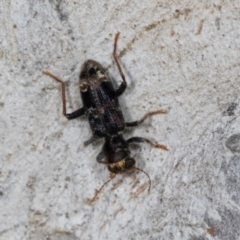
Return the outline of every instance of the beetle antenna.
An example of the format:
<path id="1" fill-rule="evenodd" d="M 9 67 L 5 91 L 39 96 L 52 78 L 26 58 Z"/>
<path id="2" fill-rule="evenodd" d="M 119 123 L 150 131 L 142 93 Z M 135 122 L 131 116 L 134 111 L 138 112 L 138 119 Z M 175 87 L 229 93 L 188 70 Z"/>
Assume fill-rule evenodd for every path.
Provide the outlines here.
<path id="1" fill-rule="evenodd" d="M 90 205 L 95 201 L 102 190 L 104 186 L 114 178 L 115 178 L 116 174 L 112 174 L 110 177 L 110 179 L 109 179 L 102 185 L 100 189 L 96 191 L 95 196 L 90 200 L 89 200 L 88 204 Z"/>
<path id="2" fill-rule="evenodd" d="M 149 179 L 149 183 L 148 194 L 150 194 L 151 184 L 151 180 L 149 176 L 146 172 L 141 169 L 134 166 L 133 169 L 135 169 L 135 170 L 143 172 L 148 178 Z"/>

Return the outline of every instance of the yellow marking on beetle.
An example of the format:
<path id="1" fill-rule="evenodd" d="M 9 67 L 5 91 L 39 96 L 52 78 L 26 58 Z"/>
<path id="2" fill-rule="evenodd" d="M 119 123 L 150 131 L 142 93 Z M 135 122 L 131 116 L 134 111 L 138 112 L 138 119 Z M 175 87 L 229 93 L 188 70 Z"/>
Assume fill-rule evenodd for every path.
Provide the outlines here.
<path id="1" fill-rule="evenodd" d="M 125 165 L 125 159 L 122 160 L 118 162 L 109 164 L 110 168 L 114 169 L 115 168 L 120 169 L 124 169 Z"/>

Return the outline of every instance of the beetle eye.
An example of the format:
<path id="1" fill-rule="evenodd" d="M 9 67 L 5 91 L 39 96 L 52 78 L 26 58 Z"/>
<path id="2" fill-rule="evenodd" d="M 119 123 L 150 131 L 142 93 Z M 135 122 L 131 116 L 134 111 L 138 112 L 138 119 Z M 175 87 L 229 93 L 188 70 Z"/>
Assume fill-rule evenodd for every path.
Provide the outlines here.
<path id="1" fill-rule="evenodd" d="M 125 161 L 125 169 L 131 169 L 135 164 L 135 159 L 131 158 L 127 158 Z"/>
<path id="2" fill-rule="evenodd" d="M 89 74 L 89 76 L 96 75 L 96 70 L 94 68 L 90 68 L 88 72 Z"/>

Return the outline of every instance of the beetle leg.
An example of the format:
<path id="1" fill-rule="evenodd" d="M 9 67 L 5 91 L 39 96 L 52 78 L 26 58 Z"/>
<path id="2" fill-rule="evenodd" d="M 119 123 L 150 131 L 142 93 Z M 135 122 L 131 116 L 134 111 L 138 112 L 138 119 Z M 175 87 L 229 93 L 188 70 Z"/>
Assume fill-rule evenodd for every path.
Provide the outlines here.
<path id="1" fill-rule="evenodd" d="M 65 82 L 60 79 L 59 78 L 55 76 L 51 73 L 47 71 L 44 71 L 43 74 L 47 75 L 57 81 L 57 82 L 61 83 L 62 91 L 62 96 L 63 110 L 63 114 L 66 118 L 70 120 L 73 119 L 74 119 L 83 115 L 84 115 L 85 111 L 85 108 L 83 107 L 69 114 L 66 113 L 66 99 Z"/>
<path id="2" fill-rule="evenodd" d="M 120 74 L 123 81 L 120 86 L 116 89 L 116 96 L 120 96 L 125 90 L 127 87 L 127 83 L 120 64 L 118 60 L 118 58 L 116 52 L 117 47 L 117 43 L 120 33 L 119 31 L 115 36 L 114 44 L 114 48 L 113 55 L 115 61 L 118 68 L 118 70 Z"/>
<path id="3" fill-rule="evenodd" d="M 146 113 L 140 120 L 131 122 L 126 122 L 125 125 L 127 127 L 134 127 L 139 125 L 149 117 L 155 115 L 160 114 L 164 114 L 167 112 L 164 110 L 156 110 L 158 111 L 150 112 Z"/>
<path id="4" fill-rule="evenodd" d="M 97 160 L 98 163 L 108 164 L 108 163 L 105 159 L 105 154 L 102 150 L 97 156 L 96 160 Z"/>
<path id="5" fill-rule="evenodd" d="M 83 107 L 73 112 L 68 114 L 66 113 L 64 114 L 67 119 L 69 120 L 74 119 L 83 115 L 84 115 L 85 111 L 85 108 Z"/>
<path id="6" fill-rule="evenodd" d="M 96 136 L 92 136 L 90 139 L 84 142 L 84 146 L 88 146 L 90 144 L 94 143 L 98 138 Z"/>
<path id="7" fill-rule="evenodd" d="M 128 143 L 140 143 L 145 142 L 149 144 L 153 147 L 158 148 L 160 148 L 164 150 L 168 151 L 168 150 L 167 146 L 161 144 L 155 143 L 151 141 L 148 139 L 140 137 L 133 137 L 127 140 Z"/>

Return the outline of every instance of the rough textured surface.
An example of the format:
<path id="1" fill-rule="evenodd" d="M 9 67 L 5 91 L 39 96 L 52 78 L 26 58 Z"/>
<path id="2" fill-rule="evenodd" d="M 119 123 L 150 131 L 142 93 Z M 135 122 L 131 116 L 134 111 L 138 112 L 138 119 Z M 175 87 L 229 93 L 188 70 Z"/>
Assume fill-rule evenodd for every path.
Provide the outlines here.
<path id="1" fill-rule="evenodd" d="M 0 46 L 1 87 L 0 92 L 0 223 L 0 239 L 52 239 L 150 239 L 203 240 L 207 239 L 236 240 L 240 238 L 240 187 L 240 157 L 237 137 L 240 133 L 239 79 L 240 19 L 240 2 L 234 1 L 144 1 L 93 1 L 45 1 L 0 1 L 0 21 L 1 25 Z M 42 75 L 42 70 L 48 70 L 68 82 L 67 98 L 69 111 L 75 110 L 81 106 L 78 85 L 78 76 L 81 64 L 88 58 L 98 61 L 109 70 L 109 74 L 118 85 L 121 80 L 112 58 L 113 38 L 117 31 L 121 32 L 118 51 L 129 87 L 120 100 L 127 121 L 138 119 L 149 110 L 166 109 L 169 114 L 162 116 L 155 116 L 140 127 L 126 132 L 126 136 L 143 136 L 168 145 L 170 152 L 165 152 L 145 145 L 133 149 L 138 166 L 150 174 L 152 181 L 151 194 L 147 195 L 147 178 L 141 173 L 135 172 L 118 176 L 104 188 L 98 200 L 89 207 L 88 201 L 109 176 L 106 166 L 97 163 L 95 158 L 101 148 L 101 140 L 95 145 L 84 148 L 83 143 L 91 134 L 87 122 L 83 119 L 68 121 L 61 114 L 60 86 L 51 79 Z"/>

